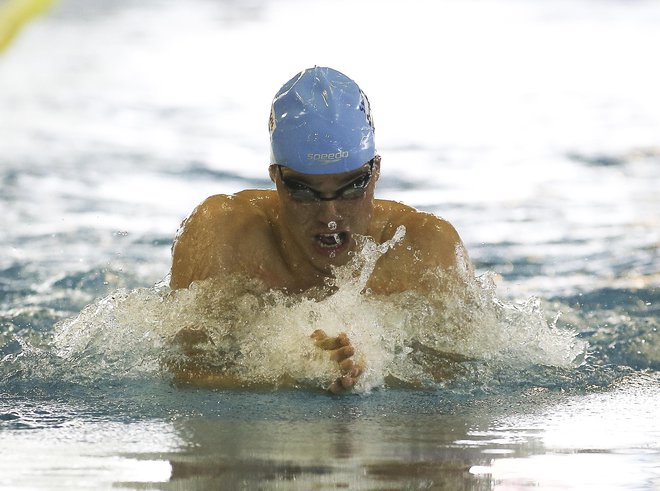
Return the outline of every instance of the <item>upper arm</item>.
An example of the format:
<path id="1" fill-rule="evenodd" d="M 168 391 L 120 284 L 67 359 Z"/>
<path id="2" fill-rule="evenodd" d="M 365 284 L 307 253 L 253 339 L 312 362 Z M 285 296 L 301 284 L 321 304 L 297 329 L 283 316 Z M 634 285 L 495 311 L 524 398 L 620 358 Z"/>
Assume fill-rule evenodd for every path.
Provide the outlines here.
<path id="1" fill-rule="evenodd" d="M 449 222 L 431 214 L 417 230 L 411 238 L 413 242 L 413 248 L 420 252 L 422 266 L 419 271 L 418 282 L 418 290 L 425 291 L 462 292 L 466 284 L 474 275 L 473 268 L 466 249 L 456 229 Z"/>
<path id="2" fill-rule="evenodd" d="M 404 213 L 390 221 L 392 230 L 402 224 L 407 228 L 403 241 L 381 258 L 381 267 L 379 277 L 373 281 L 378 284 L 378 289 L 384 293 L 411 290 L 426 292 L 434 290 L 446 290 L 451 284 L 464 283 L 467 276 L 474 275 L 467 252 L 459 235 L 451 224 L 435 215 L 406 209 Z"/>
<path id="3" fill-rule="evenodd" d="M 231 196 L 218 195 L 208 198 L 195 209 L 188 218 L 184 220 L 178 232 L 172 247 L 172 264 L 170 282 L 171 289 L 187 288 L 192 282 L 209 278 L 223 269 L 231 244 L 227 241 L 234 235 L 231 230 L 235 222 L 232 218 L 235 206 Z"/>
<path id="4" fill-rule="evenodd" d="M 447 221 L 429 213 L 416 213 L 412 219 L 409 230 L 412 249 L 418 252 L 418 257 L 424 266 L 432 268 L 441 268 L 445 270 L 458 270 L 471 269 L 470 261 L 464 245 L 456 229 Z"/>

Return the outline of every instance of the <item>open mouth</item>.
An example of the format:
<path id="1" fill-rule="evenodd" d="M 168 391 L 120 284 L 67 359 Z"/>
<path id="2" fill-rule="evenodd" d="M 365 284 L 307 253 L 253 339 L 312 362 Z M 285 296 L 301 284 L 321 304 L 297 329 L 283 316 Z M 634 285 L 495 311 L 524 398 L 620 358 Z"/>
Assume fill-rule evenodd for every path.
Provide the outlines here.
<path id="1" fill-rule="evenodd" d="M 316 240 L 320 247 L 325 248 L 331 249 L 340 247 L 346 242 L 348 238 L 348 234 L 345 232 L 337 232 L 339 233 L 322 234 L 316 235 Z"/>

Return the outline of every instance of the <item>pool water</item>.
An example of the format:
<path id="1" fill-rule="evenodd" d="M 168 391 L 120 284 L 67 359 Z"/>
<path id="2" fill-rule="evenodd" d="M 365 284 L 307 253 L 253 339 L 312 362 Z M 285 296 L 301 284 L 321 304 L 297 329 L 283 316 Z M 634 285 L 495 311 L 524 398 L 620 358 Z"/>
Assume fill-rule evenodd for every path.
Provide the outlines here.
<path id="1" fill-rule="evenodd" d="M 653 2 L 535 1 L 345 2 L 167 0 L 129 1 L 62 0 L 26 27 L 0 57 L 0 392 L 0 489 L 493 489 L 660 490 L 660 347 L 659 323 L 660 244 L 660 70 L 655 63 L 660 6 Z M 297 71 L 316 64 L 333 66 L 355 78 L 371 99 L 382 169 L 376 195 L 438 214 L 456 225 L 479 275 L 471 284 L 472 308 L 413 295 L 379 298 L 359 293 L 362 285 L 346 270 L 334 294 L 319 300 L 236 294 L 230 280 L 172 294 L 166 286 L 172 240 L 182 219 L 207 195 L 269 186 L 267 116 L 272 95 Z M 173 355 L 173 333 L 189 323 L 204 323 L 215 335 L 215 362 L 231 353 L 234 369 L 254 386 L 235 391 L 175 386 L 164 366 Z M 317 327 L 347 331 L 369 366 L 353 394 L 339 397 L 324 393 L 335 367 L 315 354 L 308 335 Z M 297 379 L 297 388 L 275 388 L 285 374 Z"/>

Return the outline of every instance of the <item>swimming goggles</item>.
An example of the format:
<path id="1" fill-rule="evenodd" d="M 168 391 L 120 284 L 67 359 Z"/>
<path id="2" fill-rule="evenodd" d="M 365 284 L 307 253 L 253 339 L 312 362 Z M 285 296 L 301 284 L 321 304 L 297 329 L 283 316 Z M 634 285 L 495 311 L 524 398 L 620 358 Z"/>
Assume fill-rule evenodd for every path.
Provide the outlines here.
<path id="1" fill-rule="evenodd" d="M 281 166 L 278 164 L 279 175 L 282 182 L 292 199 L 296 201 L 307 203 L 323 201 L 342 200 L 351 200 L 358 199 L 364 196 L 367 188 L 371 180 L 375 158 L 368 162 L 369 166 L 369 170 L 364 173 L 338 190 L 331 197 L 323 197 L 322 193 L 306 185 L 291 178 L 285 177 L 282 173 Z"/>

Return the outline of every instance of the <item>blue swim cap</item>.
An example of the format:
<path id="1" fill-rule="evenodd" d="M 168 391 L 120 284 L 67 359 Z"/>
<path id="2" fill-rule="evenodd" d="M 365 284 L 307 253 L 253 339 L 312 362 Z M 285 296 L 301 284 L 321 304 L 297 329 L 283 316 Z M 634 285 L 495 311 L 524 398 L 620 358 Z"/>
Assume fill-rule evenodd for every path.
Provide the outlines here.
<path id="1" fill-rule="evenodd" d="M 280 89 L 273 100 L 269 124 L 271 143 L 271 163 L 285 166 L 300 173 L 313 174 L 329 174 L 346 172 L 357 169 L 376 156 L 374 137 L 374 128 L 368 100 L 356 83 L 338 71 L 325 67 L 314 67 L 300 72 Z"/>

